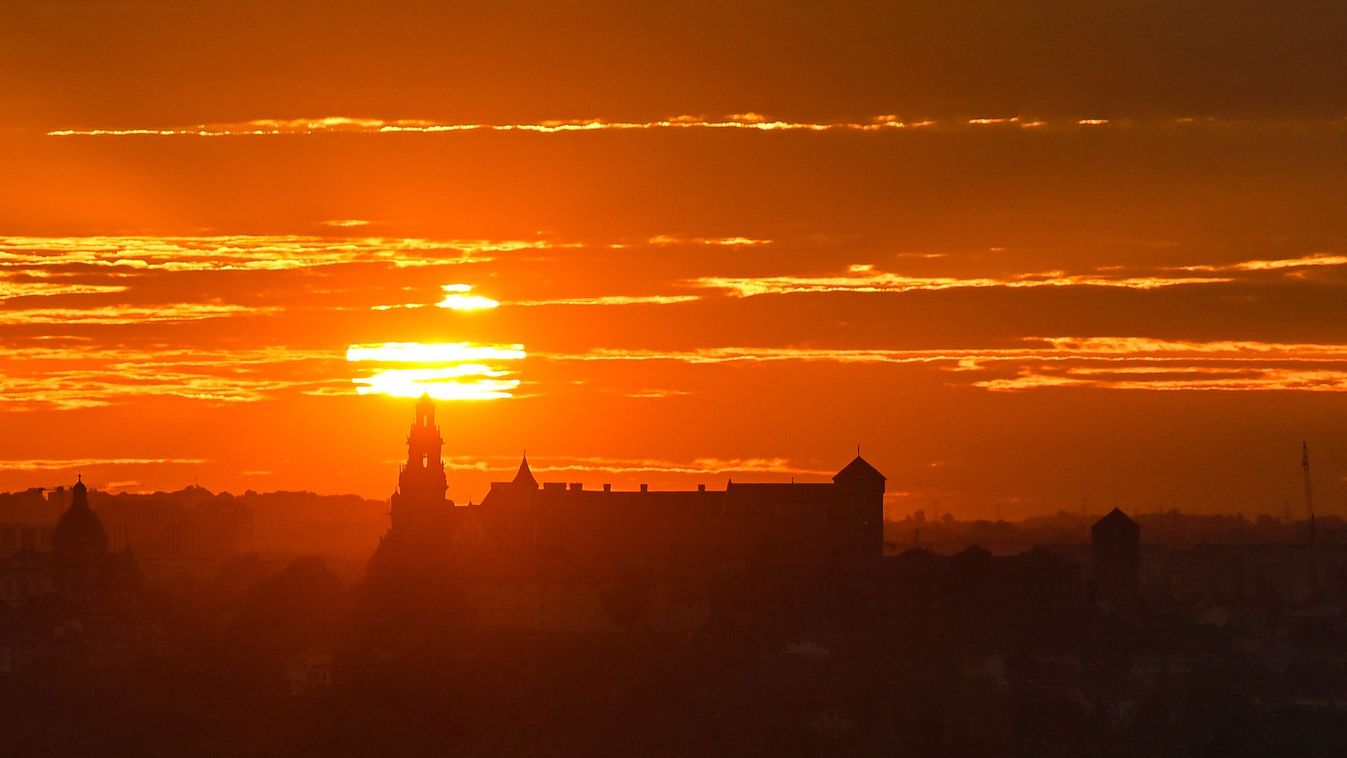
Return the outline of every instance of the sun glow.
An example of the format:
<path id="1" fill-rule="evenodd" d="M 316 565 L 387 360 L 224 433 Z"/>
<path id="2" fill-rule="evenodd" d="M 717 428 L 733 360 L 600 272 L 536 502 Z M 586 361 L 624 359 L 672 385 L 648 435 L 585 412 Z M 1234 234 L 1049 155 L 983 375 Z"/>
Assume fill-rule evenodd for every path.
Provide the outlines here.
<path id="1" fill-rule="evenodd" d="M 527 356 L 521 344 L 487 345 L 466 342 L 450 343 L 393 343 L 351 345 L 346 353 L 348 362 L 376 364 L 369 375 L 354 378 L 358 395 L 379 394 L 392 397 L 409 398 L 429 394 L 432 398 L 444 400 L 484 400 L 509 398 L 520 384 L 513 371 L 501 362 L 521 360 Z"/>

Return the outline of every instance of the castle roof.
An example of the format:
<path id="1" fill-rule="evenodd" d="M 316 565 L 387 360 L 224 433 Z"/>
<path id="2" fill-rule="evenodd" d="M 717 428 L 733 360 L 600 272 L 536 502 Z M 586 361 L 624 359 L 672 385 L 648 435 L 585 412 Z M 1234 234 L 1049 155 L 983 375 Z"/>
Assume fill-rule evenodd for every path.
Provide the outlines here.
<path id="1" fill-rule="evenodd" d="M 1139 525 L 1119 508 L 1115 507 L 1092 526 L 1092 532 L 1107 531 L 1113 532 L 1122 531 L 1139 531 Z"/>
<path id="2" fill-rule="evenodd" d="M 526 454 L 522 459 L 520 465 L 514 478 L 511 484 L 526 486 L 536 489 L 538 488 L 538 483 L 534 477 L 528 464 Z"/>
<path id="3" fill-rule="evenodd" d="M 861 456 L 857 455 L 854 459 L 838 472 L 833 478 L 833 482 L 856 481 L 877 481 L 882 482 L 887 479 L 883 475 Z"/>

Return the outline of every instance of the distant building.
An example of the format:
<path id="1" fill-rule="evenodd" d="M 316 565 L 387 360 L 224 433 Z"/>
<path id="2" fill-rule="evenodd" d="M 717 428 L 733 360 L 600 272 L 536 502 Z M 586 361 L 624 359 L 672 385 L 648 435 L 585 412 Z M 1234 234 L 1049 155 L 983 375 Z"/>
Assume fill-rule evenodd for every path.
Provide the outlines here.
<path id="1" fill-rule="evenodd" d="M 443 562 L 451 558 L 447 550 L 460 524 L 460 519 L 452 501 L 445 497 L 447 483 L 442 455 L 443 439 L 434 418 L 434 405 L 428 396 L 423 396 L 416 405 L 414 419 L 407 438 L 407 461 L 400 467 L 397 487 L 390 499 L 390 527 L 371 558 L 370 569 L 372 574 L 383 573 L 400 577 L 417 570 L 416 566 Z"/>
<path id="2" fill-rule="evenodd" d="M 725 490 L 651 491 L 586 490 L 581 484 L 543 483 L 540 487 L 524 459 L 512 481 L 494 483 L 475 513 L 491 541 L 526 549 L 546 549 L 567 544 L 580 554 L 598 554 L 620 558 L 629 563 L 667 563 L 693 557 L 770 564 L 832 564 L 877 561 L 882 555 L 882 508 L 885 478 L 859 455 L 833 477 L 832 483 L 727 483 Z"/>
<path id="3" fill-rule="evenodd" d="M 0 523 L 0 556 L 6 556 L 22 550 L 46 552 L 51 548 L 52 527 L 48 525 L 29 524 L 30 523 Z"/>
<path id="4" fill-rule="evenodd" d="M 53 580 L 49 553 L 41 553 L 31 550 L 22 550 L 0 558 L 0 599 L 12 608 L 17 607 L 32 597 L 53 592 L 56 586 Z"/>
<path id="5" fill-rule="evenodd" d="M 399 473 L 398 487 L 391 498 L 391 529 L 400 533 L 417 533 L 431 539 L 446 536 L 444 532 L 450 526 L 448 509 L 454 506 L 453 502 L 445 498 L 447 483 L 442 456 L 443 438 L 435 422 L 433 401 L 424 395 L 416 405 L 414 420 L 407 439 L 408 456 Z"/>
<path id="6" fill-rule="evenodd" d="M 50 552 L 31 549 L 27 540 L 20 541 L 18 548 L 0 560 L 0 596 L 12 606 L 17 606 L 31 597 L 54 592 L 70 600 L 80 601 L 123 590 L 139 576 L 134 559 L 129 552 L 113 553 L 108 550 L 108 537 L 101 520 L 89 506 L 87 486 L 80 480 L 70 489 L 68 501 L 64 498 L 56 501 L 70 503 L 50 534 Z"/>
<path id="7" fill-rule="evenodd" d="M 639 491 L 594 490 L 577 483 L 538 483 L 525 457 L 511 481 L 494 483 L 481 503 L 458 508 L 444 497 L 446 482 L 441 454 L 442 438 L 434 422 L 434 402 L 424 396 L 417 404 L 408 440 L 408 457 L 399 474 L 399 485 L 391 500 L 391 526 L 370 565 L 414 555 L 439 561 L 449 554 L 473 553 L 485 562 L 520 564 L 524 556 L 566 556 L 569 563 L 614 564 L 705 569 L 711 566 L 876 566 L 883 555 L 883 498 L 886 477 L 858 455 L 827 483 L 728 483 L 724 490 L 652 491 L 643 484 Z"/>
<path id="8" fill-rule="evenodd" d="M 1347 545 L 1320 543 L 1312 545 L 1302 543 L 1278 544 L 1197 545 L 1189 548 L 1156 549 L 1144 555 L 1146 567 L 1143 591 L 1148 598 L 1171 600 L 1187 606 L 1211 603 L 1250 603 L 1283 608 L 1294 608 L 1320 604 L 1347 605 Z"/>
<path id="9" fill-rule="evenodd" d="M 1114 607 L 1129 603 L 1137 597 L 1140 579 L 1140 526 L 1120 509 L 1115 507 L 1091 527 L 1091 585 L 1096 602 Z"/>

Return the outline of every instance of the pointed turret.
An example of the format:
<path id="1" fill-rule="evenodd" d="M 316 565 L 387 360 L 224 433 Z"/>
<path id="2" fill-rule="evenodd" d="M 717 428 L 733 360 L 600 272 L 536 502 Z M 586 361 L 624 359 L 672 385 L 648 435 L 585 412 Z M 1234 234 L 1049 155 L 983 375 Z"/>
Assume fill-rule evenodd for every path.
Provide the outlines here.
<path id="1" fill-rule="evenodd" d="M 886 479 L 883 475 L 862 457 L 858 455 L 832 478 L 834 482 L 840 484 L 863 483 L 878 483 L 882 486 Z"/>
<path id="2" fill-rule="evenodd" d="M 539 485 L 532 473 L 525 454 L 522 459 L 516 474 L 511 483 L 516 486 L 527 487 L 533 489 L 537 489 Z"/>

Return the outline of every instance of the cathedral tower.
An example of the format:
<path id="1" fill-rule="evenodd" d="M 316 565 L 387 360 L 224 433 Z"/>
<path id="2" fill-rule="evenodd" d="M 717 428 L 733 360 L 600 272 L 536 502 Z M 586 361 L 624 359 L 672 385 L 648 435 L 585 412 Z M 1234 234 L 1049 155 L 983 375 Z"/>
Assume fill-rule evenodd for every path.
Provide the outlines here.
<path id="1" fill-rule="evenodd" d="M 443 524 L 453 503 L 445 498 L 447 484 L 442 455 L 443 439 L 439 428 L 435 423 L 434 404 L 428 395 L 423 395 L 416 405 L 414 418 L 407 440 L 408 456 L 400 471 L 398 488 L 391 500 L 391 525 L 393 532 L 405 534 L 437 530 Z"/>

